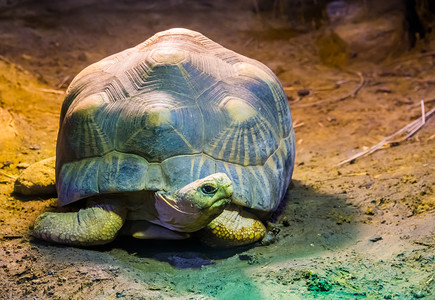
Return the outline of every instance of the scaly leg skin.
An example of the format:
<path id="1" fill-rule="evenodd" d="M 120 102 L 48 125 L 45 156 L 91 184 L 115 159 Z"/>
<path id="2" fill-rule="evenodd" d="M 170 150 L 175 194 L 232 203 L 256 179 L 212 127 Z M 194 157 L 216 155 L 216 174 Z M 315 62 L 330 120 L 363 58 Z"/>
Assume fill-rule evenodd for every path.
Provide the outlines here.
<path id="1" fill-rule="evenodd" d="M 245 245 L 261 240 L 266 235 L 266 228 L 260 220 L 252 214 L 235 205 L 232 205 L 226 209 L 216 218 L 207 225 L 208 226 L 200 231 L 200 240 L 207 245 L 214 247 L 229 247 Z"/>
<path id="2" fill-rule="evenodd" d="M 89 201 L 88 207 L 77 212 L 63 213 L 56 213 L 48 212 L 44 213 L 37 218 L 35 222 L 33 234 L 36 237 L 51 242 L 75 246 L 90 246 L 106 244 L 113 240 L 123 225 L 125 221 L 127 213 L 127 209 L 123 207 L 119 200 L 113 199 L 98 199 L 95 201 Z"/>

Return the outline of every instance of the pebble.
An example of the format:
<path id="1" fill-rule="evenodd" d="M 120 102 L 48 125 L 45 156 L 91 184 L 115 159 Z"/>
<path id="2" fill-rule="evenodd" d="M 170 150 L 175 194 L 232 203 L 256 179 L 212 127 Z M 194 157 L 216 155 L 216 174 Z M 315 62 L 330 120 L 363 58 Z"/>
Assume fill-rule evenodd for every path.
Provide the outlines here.
<path id="1" fill-rule="evenodd" d="M 238 256 L 240 261 L 247 261 L 249 265 L 257 264 L 259 262 L 257 256 L 254 254 L 239 254 Z"/>
<path id="2" fill-rule="evenodd" d="M 14 184 L 14 192 L 24 195 L 53 195 L 56 193 L 55 182 L 55 157 L 51 157 L 31 165 L 27 168 L 19 175 Z"/>
<path id="3" fill-rule="evenodd" d="M 422 290 L 418 290 L 420 291 L 412 292 L 412 293 L 414 297 L 420 299 L 420 298 L 424 298 L 426 296 L 424 292 Z"/>
<path id="4" fill-rule="evenodd" d="M 302 97 L 306 96 L 310 94 L 310 91 L 307 89 L 301 89 L 297 91 L 298 96 Z"/>
<path id="5" fill-rule="evenodd" d="M 22 169 L 26 169 L 31 165 L 28 163 L 19 163 L 17 166 L 17 168 Z"/>
<path id="6" fill-rule="evenodd" d="M 290 222 L 286 219 L 285 218 L 282 222 L 282 225 L 285 227 L 289 227 L 290 226 Z"/>
<path id="7" fill-rule="evenodd" d="M 379 241 L 384 239 L 380 236 L 378 235 L 373 236 L 371 239 L 370 237 L 370 241 L 374 243 Z"/>

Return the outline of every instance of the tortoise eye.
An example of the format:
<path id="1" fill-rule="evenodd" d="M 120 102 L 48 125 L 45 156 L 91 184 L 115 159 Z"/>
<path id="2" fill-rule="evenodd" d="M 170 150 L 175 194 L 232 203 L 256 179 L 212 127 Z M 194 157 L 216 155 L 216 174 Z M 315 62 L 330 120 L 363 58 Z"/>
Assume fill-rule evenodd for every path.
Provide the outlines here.
<path id="1" fill-rule="evenodd" d="M 205 194 L 209 194 L 207 195 L 214 194 L 217 190 L 217 188 L 211 185 L 206 185 L 208 184 L 201 186 L 201 191 Z"/>

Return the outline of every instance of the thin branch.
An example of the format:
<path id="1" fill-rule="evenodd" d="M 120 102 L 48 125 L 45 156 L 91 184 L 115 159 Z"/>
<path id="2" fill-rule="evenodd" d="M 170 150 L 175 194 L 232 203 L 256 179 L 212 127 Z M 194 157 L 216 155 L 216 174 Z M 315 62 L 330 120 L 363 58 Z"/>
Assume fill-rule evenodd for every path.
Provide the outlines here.
<path id="1" fill-rule="evenodd" d="M 422 121 L 423 125 L 424 125 L 426 121 L 425 114 L 425 109 L 424 102 L 422 99 L 420 103 L 421 103 L 422 119 Z"/>
<path id="2" fill-rule="evenodd" d="M 429 56 L 435 56 L 435 51 L 430 51 L 428 52 L 427 52 L 419 54 L 406 57 L 402 58 L 398 60 L 393 61 L 388 65 L 400 63 L 412 60 L 418 59 Z"/>
<path id="3" fill-rule="evenodd" d="M 58 85 L 56 85 L 57 88 L 61 88 L 70 78 L 72 76 L 68 75 L 64 77 L 62 81 L 60 81 Z"/>
<path id="4" fill-rule="evenodd" d="M 43 92 L 50 93 L 59 94 L 63 94 L 61 95 L 65 94 L 65 91 L 60 90 L 48 89 L 42 88 L 38 88 L 37 90 Z"/>
<path id="5" fill-rule="evenodd" d="M 318 104 L 329 103 L 337 102 L 342 101 L 350 97 L 356 98 L 354 97 L 356 97 L 358 93 L 364 85 L 365 84 L 365 80 L 363 74 L 360 72 L 352 72 L 358 75 L 360 79 L 360 81 L 357 87 L 351 92 L 345 95 L 338 98 L 332 99 L 326 99 L 314 102 L 308 103 L 306 103 L 296 104 L 291 107 L 308 107 L 313 106 Z"/>
<path id="6" fill-rule="evenodd" d="M 293 127 L 294 129 L 300 127 L 304 126 L 306 124 L 303 122 L 301 122 L 297 120 L 294 122 L 293 123 Z"/>
<path id="7" fill-rule="evenodd" d="M 376 151 L 384 146 L 384 145 L 394 143 L 399 143 L 405 141 L 413 135 L 424 126 L 426 121 L 435 113 L 435 107 L 427 113 L 420 118 L 410 123 L 392 135 L 389 136 L 383 140 L 379 143 L 366 150 L 359 153 L 341 162 L 336 166 L 339 166 L 351 162 L 358 158 L 368 155 Z M 408 134 L 405 137 L 398 141 L 393 141 L 396 137 L 404 133 Z M 424 112 L 424 109 L 421 110 Z"/>
<path id="8" fill-rule="evenodd" d="M 14 179 L 18 178 L 17 177 L 9 174 L 1 170 L 0 171 L 0 175 L 2 175 L 9 178 Z"/>
<path id="9" fill-rule="evenodd" d="M 359 84 L 353 92 L 352 95 L 353 98 L 355 98 L 360 90 L 364 85 L 365 84 L 365 80 L 362 73 L 360 72 L 355 72 L 359 77 L 360 78 L 360 82 Z"/>
<path id="10" fill-rule="evenodd" d="M 430 102 L 434 102 L 435 100 L 435 98 L 430 99 L 424 100 L 424 104 L 426 104 Z M 419 106 L 421 105 L 421 101 L 420 103 L 416 103 L 411 105 L 412 107 Z"/>
<path id="11" fill-rule="evenodd" d="M 425 110 L 424 106 L 424 102 L 425 101 L 421 100 L 421 108 L 422 114 L 421 121 L 416 127 L 412 129 L 402 141 L 407 139 L 412 136 L 425 125 L 426 121 Z"/>

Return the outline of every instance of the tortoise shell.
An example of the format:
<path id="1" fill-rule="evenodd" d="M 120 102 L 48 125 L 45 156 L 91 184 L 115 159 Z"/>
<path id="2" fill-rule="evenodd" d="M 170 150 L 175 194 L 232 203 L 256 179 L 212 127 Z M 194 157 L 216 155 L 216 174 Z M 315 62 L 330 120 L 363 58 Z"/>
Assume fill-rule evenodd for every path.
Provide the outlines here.
<path id="1" fill-rule="evenodd" d="M 288 101 L 280 83 L 274 74 L 264 65 L 225 48 L 196 32 L 185 29 L 171 29 L 157 34 L 139 45 L 108 57 L 86 68 L 76 76 L 69 87 L 62 107 L 57 145 L 56 177 L 59 205 L 65 205 L 97 194 L 122 192 L 167 190 L 177 189 L 191 182 L 217 172 L 226 173 L 232 181 L 234 189 L 233 203 L 265 212 L 275 211 L 286 191 L 293 171 L 295 148 L 294 134 Z"/>

